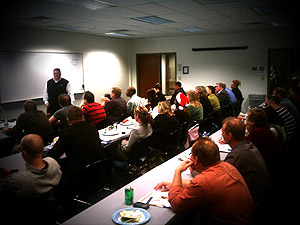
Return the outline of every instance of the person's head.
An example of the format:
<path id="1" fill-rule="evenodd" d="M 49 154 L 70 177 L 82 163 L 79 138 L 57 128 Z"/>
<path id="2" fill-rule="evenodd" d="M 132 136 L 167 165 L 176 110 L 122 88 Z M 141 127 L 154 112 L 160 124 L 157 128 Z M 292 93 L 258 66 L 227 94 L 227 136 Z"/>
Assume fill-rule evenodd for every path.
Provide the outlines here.
<path id="1" fill-rule="evenodd" d="M 156 95 L 156 93 L 154 89 L 155 88 L 150 88 L 152 89 L 149 89 L 146 91 L 147 97 L 150 102 L 153 101 Z"/>
<path id="2" fill-rule="evenodd" d="M 158 103 L 158 113 L 161 114 L 167 114 L 168 116 L 172 116 L 174 115 L 172 111 L 170 102 L 168 101 L 161 101 L 159 102 Z"/>
<path id="3" fill-rule="evenodd" d="M 59 68 L 55 68 L 53 71 L 53 77 L 55 81 L 59 81 L 61 78 L 61 70 Z"/>
<path id="4" fill-rule="evenodd" d="M 26 112 L 33 112 L 37 110 L 37 106 L 35 102 L 32 100 L 27 100 L 28 101 L 25 101 L 24 105 L 23 105 L 25 113 Z"/>
<path id="5" fill-rule="evenodd" d="M 182 85 L 181 82 L 178 81 L 174 83 L 174 89 L 177 90 L 180 88 L 181 88 Z"/>
<path id="6" fill-rule="evenodd" d="M 239 119 L 232 117 L 227 117 L 223 122 L 222 131 L 222 135 L 225 143 L 230 145 L 231 146 L 236 143 L 244 140 L 245 132 L 245 126 L 243 122 Z"/>
<path id="7" fill-rule="evenodd" d="M 264 110 L 263 110 L 259 108 L 252 108 L 248 113 L 246 120 L 246 127 L 249 132 L 251 132 L 254 128 L 263 127 L 267 126 L 267 115 Z"/>
<path id="8" fill-rule="evenodd" d="M 276 96 L 270 95 L 272 96 L 268 96 L 267 101 L 267 105 L 275 109 L 276 109 L 281 105 L 280 102 L 280 98 L 279 100 L 278 96 Z"/>
<path id="9" fill-rule="evenodd" d="M 280 100 L 284 98 L 287 98 L 287 93 L 284 88 L 280 87 L 276 87 L 273 91 L 272 94 L 273 96 L 277 96 Z"/>
<path id="10" fill-rule="evenodd" d="M 241 81 L 239 80 L 232 80 L 231 85 L 232 90 L 233 89 L 238 87 L 241 83 Z"/>
<path id="11" fill-rule="evenodd" d="M 187 96 L 189 101 L 189 104 L 193 106 L 194 107 L 198 108 L 202 108 L 202 106 L 200 102 L 200 100 L 196 91 L 192 90 L 191 90 L 187 92 Z"/>
<path id="12" fill-rule="evenodd" d="M 128 97 L 132 97 L 135 93 L 136 95 L 136 89 L 133 87 L 128 87 L 126 92 L 126 96 Z"/>
<path id="13" fill-rule="evenodd" d="M 21 143 L 22 155 L 26 162 L 31 159 L 40 158 L 42 157 L 42 152 L 44 148 L 44 145 L 43 140 L 39 135 L 33 134 L 28 134 L 22 138 Z"/>
<path id="14" fill-rule="evenodd" d="M 135 108 L 134 113 L 135 120 L 142 124 L 146 124 L 151 123 L 149 124 L 153 125 L 153 119 L 151 115 L 148 111 L 146 107 L 144 106 L 139 106 Z"/>
<path id="15" fill-rule="evenodd" d="M 162 91 L 162 88 L 160 84 L 158 83 L 156 84 L 155 84 L 154 88 L 156 93 Z"/>
<path id="16" fill-rule="evenodd" d="M 79 107 L 75 106 L 71 106 L 68 110 L 67 112 L 67 116 L 68 122 L 70 126 L 76 123 L 84 120 L 83 114 L 81 109 Z"/>
<path id="17" fill-rule="evenodd" d="M 114 98 L 119 98 L 121 96 L 122 92 L 122 90 L 121 89 L 117 87 L 113 87 L 111 91 L 111 97 Z"/>
<path id="18" fill-rule="evenodd" d="M 195 90 L 199 95 L 199 97 L 206 97 L 207 96 L 207 92 L 204 86 L 197 86 L 196 85 Z"/>
<path id="19" fill-rule="evenodd" d="M 65 94 L 60 94 L 58 97 L 58 102 L 61 107 L 70 106 L 71 104 L 71 99 L 69 95 Z"/>
<path id="20" fill-rule="evenodd" d="M 86 102 L 87 103 L 91 103 L 95 102 L 94 94 L 89 91 L 86 91 L 84 95 L 84 99 Z"/>
<path id="21" fill-rule="evenodd" d="M 218 146 L 208 137 L 202 137 L 197 139 L 195 143 L 193 145 L 191 151 L 192 155 L 191 156 L 191 160 L 195 163 L 190 167 L 200 173 L 201 172 L 205 169 L 216 164 L 216 163 L 220 162 L 220 155 Z"/>
<path id="22" fill-rule="evenodd" d="M 207 87 L 205 88 L 208 94 L 215 94 L 215 87 L 214 87 L 210 85 L 209 86 L 205 86 Z"/>

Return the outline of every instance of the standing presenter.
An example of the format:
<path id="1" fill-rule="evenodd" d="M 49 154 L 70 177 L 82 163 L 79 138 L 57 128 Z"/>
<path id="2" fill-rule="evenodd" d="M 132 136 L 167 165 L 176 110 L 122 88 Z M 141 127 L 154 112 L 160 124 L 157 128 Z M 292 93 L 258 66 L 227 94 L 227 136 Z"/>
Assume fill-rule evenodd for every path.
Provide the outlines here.
<path id="1" fill-rule="evenodd" d="M 70 83 L 67 79 L 61 78 L 61 72 L 59 68 L 55 68 L 53 71 L 53 79 L 48 80 L 45 85 L 43 97 L 43 100 L 47 108 L 47 116 L 51 116 L 52 115 L 58 110 L 62 107 L 60 107 L 58 101 L 58 97 L 59 95 L 64 93 L 69 95 L 72 103 L 75 101 L 74 94 L 73 95 L 71 88 Z"/>

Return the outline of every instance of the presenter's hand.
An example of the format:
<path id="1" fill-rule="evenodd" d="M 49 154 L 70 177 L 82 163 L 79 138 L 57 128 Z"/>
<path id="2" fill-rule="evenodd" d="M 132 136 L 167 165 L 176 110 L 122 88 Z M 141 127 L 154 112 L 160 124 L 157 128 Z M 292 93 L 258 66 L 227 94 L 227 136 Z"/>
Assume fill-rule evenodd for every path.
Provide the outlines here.
<path id="1" fill-rule="evenodd" d="M 45 103 L 45 105 L 48 109 L 49 106 L 49 103 Z"/>

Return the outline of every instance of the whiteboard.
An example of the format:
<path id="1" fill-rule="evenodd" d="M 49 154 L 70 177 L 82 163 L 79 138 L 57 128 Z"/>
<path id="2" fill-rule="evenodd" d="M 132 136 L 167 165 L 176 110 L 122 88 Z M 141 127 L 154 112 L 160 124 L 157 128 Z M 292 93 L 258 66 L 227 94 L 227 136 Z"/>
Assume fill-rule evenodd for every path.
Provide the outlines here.
<path id="1" fill-rule="evenodd" d="M 83 83 L 84 85 L 83 68 L 83 58 L 81 53 L 45 53 L 23 52 L 0 52 L 0 103 L 4 103 L 20 101 L 30 99 L 42 98 L 45 84 L 49 79 L 53 78 L 53 68 L 60 68 L 61 72 L 61 77 L 67 79 L 70 83 L 73 93 L 84 93 Z"/>

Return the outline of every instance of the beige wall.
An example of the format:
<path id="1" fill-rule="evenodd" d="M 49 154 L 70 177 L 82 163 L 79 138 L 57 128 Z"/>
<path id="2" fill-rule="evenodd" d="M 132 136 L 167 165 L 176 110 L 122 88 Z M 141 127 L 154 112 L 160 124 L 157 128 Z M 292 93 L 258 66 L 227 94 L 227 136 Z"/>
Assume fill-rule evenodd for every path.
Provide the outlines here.
<path id="1" fill-rule="evenodd" d="M 245 98 L 243 109 L 245 110 L 248 105 L 248 94 L 267 94 L 268 49 L 281 48 L 287 48 L 295 46 L 289 35 L 283 32 L 281 35 L 275 32 L 270 32 L 266 33 L 260 32 L 254 32 L 250 33 L 243 33 L 190 36 L 143 39 L 134 40 L 131 50 L 131 72 L 132 80 L 136 80 L 136 72 L 135 55 L 142 53 L 171 52 L 176 52 L 177 60 L 177 65 L 189 66 L 189 74 L 182 74 L 182 71 L 177 71 L 177 79 L 181 81 L 185 90 L 189 90 L 193 89 L 198 85 L 215 85 L 216 82 L 225 82 L 230 88 L 230 84 L 233 79 L 238 79 L 242 81 L 241 89 Z M 240 46 L 244 46 L 248 46 L 247 50 L 214 51 L 194 52 L 191 48 L 221 47 Z M 265 71 L 261 73 L 253 73 L 251 70 L 252 66 L 264 67 Z"/>

